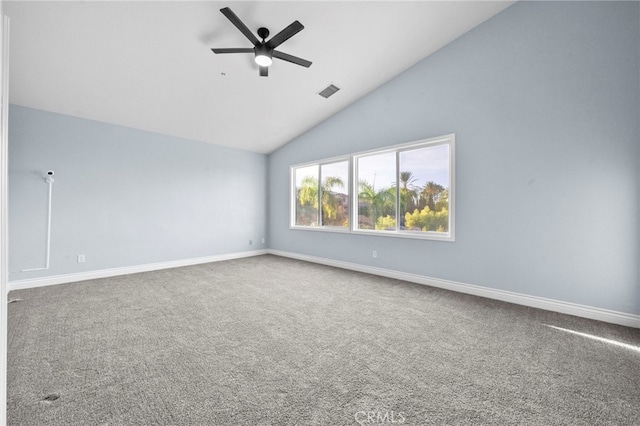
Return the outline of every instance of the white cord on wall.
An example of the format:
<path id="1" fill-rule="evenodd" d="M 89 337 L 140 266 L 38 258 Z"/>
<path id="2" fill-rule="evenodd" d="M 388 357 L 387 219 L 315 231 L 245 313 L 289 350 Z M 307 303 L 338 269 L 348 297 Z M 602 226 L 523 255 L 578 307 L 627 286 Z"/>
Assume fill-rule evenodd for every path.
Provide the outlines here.
<path id="1" fill-rule="evenodd" d="M 48 191 L 48 202 L 47 225 L 47 233 L 46 254 L 46 258 L 45 267 L 41 268 L 24 269 L 20 272 L 25 272 L 45 270 L 49 269 L 50 261 L 51 228 L 52 204 L 52 189 L 54 181 L 53 177 L 54 173 L 53 171 L 48 171 L 46 176 L 45 181 L 49 186 Z"/>

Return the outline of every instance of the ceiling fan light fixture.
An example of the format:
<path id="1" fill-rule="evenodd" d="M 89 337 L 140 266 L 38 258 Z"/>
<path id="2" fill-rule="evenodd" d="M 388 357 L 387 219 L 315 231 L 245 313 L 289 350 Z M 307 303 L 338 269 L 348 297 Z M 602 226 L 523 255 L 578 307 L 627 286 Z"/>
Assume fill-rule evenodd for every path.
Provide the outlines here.
<path id="1" fill-rule="evenodd" d="M 255 62 L 260 66 L 268 67 L 273 63 L 272 58 L 267 55 L 263 54 L 256 54 L 255 58 Z"/>
<path id="2" fill-rule="evenodd" d="M 267 47 L 263 44 L 255 47 L 255 61 L 259 66 L 266 67 L 270 66 L 272 63 L 272 50 Z"/>

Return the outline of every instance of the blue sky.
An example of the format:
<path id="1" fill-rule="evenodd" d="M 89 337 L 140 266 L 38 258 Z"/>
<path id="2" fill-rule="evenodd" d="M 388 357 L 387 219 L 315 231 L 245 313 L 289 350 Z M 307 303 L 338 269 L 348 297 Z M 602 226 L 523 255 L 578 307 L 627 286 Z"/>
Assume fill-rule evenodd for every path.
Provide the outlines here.
<path id="1" fill-rule="evenodd" d="M 400 152 L 400 171 L 411 171 L 416 179 L 413 185 L 422 186 L 429 181 L 433 181 L 448 189 L 449 185 L 449 145 L 444 144 Z M 366 180 L 371 184 L 375 183 L 375 189 L 391 186 L 396 181 L 395 168 L 395 152 L 359 157 L 358 162 L 358 171 L 360 179 Z"/>
<path id="2" fill-rule="evenodd" d="M 424 186 L 428 181 L 433 181 L 448 189 L 449 185 L 449 146 L 444 144 L 403 151 L 400 152 L 400 171 L 411 171 L 416 179 L 413 185 L 417 187 Z M 386 153 L 357 157 L 359 178 L 367 181 L 371 184 L 375 184 L 376 190 L 391 186 L 396 182 L 395 161 L 396 151 Z M 322 177 L 333 176 L 341 178 L 346 185 L 348 181 L 348 161 L 339 162 L 322 165 Z M 296 169 L 296 186 L 300 186 L 302 179 L 307 176 L 318 177 L 318 165 L 313 165 Z M 346 193 L 346 187 L 343 192 L 338 188 L 333 188 L 337 191 Z"/>

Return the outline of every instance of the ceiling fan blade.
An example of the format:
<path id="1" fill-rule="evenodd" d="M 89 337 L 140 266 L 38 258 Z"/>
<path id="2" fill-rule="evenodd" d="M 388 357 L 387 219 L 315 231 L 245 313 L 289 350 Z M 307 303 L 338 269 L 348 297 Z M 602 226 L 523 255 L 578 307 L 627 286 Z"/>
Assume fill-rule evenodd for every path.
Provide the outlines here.
<path id="1" fill-rule="evenodd" d="M 280 32 L 274 36 L 268 41 L 266 42 L 266 46 L 272 49 L 275 48 L 296 34 L 305 27 L 297 20 L 291 24 Z"/>
<path id="2" fill-rule="evenodd" d="M 254 53 L 254 48 L 213 48 L 211 49 L 214 53 L 218 54 L 229 53 Z"/>
<path id="3" fill-rule="evenodd" d="M 276 58 L 290 62 L 301 66 L 308 67 L 313 63 L 309 61 L 292 55 L 291 55 L 278 51 L 274 50 L 272 54 L 273 57 Z"/>
<path id="4" fill-rule="evenodd" d="M 257 38 L 239 18 L 230 8 L 226 7 L 220 10 L 248 39 L 255 45 L 260 44 L 259 40 Z"/>
<path id="5" fill-rule="evenodd" d="M 267 77 L 268 75 L 268 67 L 264 66 L 260 66 L 259 69 L 259 75 L 262 77 Z"/>

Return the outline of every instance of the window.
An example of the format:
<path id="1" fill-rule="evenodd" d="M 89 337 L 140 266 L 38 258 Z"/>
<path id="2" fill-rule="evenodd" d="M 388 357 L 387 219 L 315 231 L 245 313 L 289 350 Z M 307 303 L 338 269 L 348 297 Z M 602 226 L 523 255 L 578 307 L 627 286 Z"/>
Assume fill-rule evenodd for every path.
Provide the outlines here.
<path id="1" fill-rule="evenodd" d="M 354 215 L 357 219 L 355 231 L 389 233 L 405 236 L 415 236 L 440 239 L 453 239 L 452 225 L 453 135 L 446 137 L 404 145 L 386 150 L 354 155 L 354 182 L 357 182 L 357 210 Z"/>
<path id="2" fill-rule="evenodd" d="M 343 158 L 342 160 L 292 167 L 292 180 L 295 184 L 292 199 L 293 212 L 292 217 L 292 227 L 321 227 L 325 229 L 348 230 L 349 226 L 349 161 Z"/>
<path id="3" fill-rule="evenodd" d="M 394 151 L 377 154 L 373 154 L 360 157 L 356 157 L 357 173 L 356 177 L 358 198 L 357 213 L 357 229 L 378 230 L 383 231 L 396 230 L 396 189 L 394 183 L 396 176 L 396 156 Z"/>
<path id="4" fill-rule="evenodd" d="M 292 167 L 292 227 L 310 229 L 338 230 L 379 235 L 454 241 L 454 149 L 455 135 L 445 136 L 353 155 L 348 159 L 331 160 Z M 352 169 L 351 197 L 348 192 L 350 169 Z"/>

